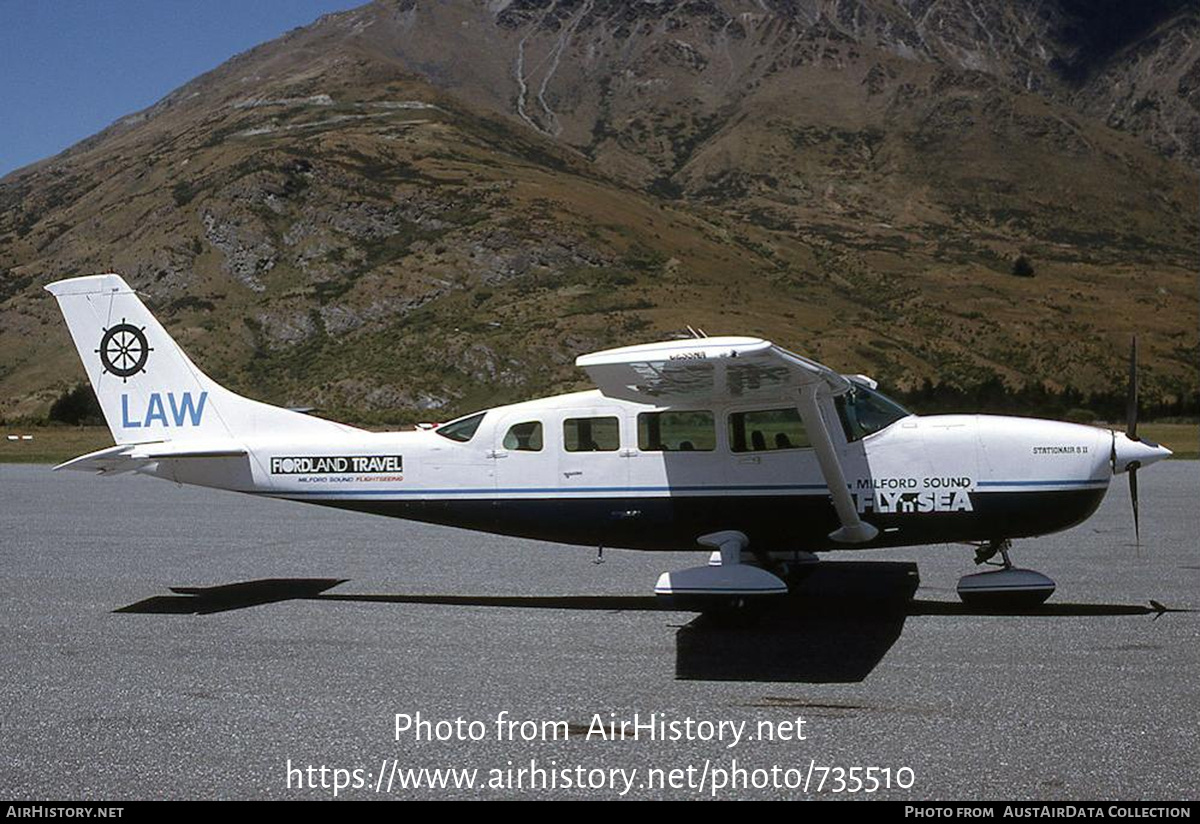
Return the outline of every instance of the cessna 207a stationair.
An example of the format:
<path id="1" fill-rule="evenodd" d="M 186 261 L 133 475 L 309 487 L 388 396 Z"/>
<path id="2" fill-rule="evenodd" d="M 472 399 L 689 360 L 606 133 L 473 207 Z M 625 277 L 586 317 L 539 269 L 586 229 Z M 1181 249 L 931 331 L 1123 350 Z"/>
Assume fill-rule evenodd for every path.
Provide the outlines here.
<path id="1" fill-rule="evenodd" d="M 764 340 L 747 337 L 707 337 L 622 347 L 577 358 L 597 389 L 499 407 L 418 431 L 370 432 L 241 397 L 212 381 L 193 364 L 119 275 L 105 274 L 60 281 L 45 287 L 56 297 L 117 445 L 57 466 L 113 474 L 132 471 L 185 483 L 503 534 L 581 545 L 644 550 L 679 550 L 698 545 L 712 553 L 708 564 L 660 576 L 657 594 L 708 605 L 787 592 L 787 565 L 820 551 L 961 542 L 975 545 L 977 563 L 1002 553 L 1002 569 L 963 577 L 958 590 L 965 601 L 1016 597 L 1040 604 L 1055 585 L 1040 573 L 1011 567 L 1007 552 L 1010 540 L 1063 530 L 1088 518 L 1098 506 L 1113 476 L 1166 458 L 1170 450 L 1138 438 L 1132 413 L 1128 434 L 1070 423 L 983 415 L 916 416 L 879 393 L 868 377 L 846 376 Z"/>

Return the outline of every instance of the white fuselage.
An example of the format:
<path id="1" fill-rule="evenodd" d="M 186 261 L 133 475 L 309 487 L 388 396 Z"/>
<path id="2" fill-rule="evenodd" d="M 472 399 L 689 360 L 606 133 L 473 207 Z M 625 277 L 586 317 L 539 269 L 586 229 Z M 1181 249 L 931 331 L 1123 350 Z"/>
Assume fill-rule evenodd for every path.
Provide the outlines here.
<path id="1" fill-rule="evenodd" d="M 594 391 L 553 397 L 487 410 L 468 440 L 455 441 L 436 430 L 378 433 L 355 431 L 316 438 L 262 435 L 246 441 L 247 458 L 159 462 L 149 472 L 172 480 L 501 533 L 591 545 L 653 549 L 685 549 L 708 528 L 739 529 L 765 550 L 834 549 L 827 535 L 838 523 L 813 448 L 774 440 L 779 434 L 735 432 L 736 415 L 778 408 L 780 404 L 732 404 L 695 410 L 711 414 L 711 423 L 688 442 L 648 444 L 646 418 L 660 408 L 611 398 Z M 1068 527 L 1087 517 L 1101 500 L 1111 477 L 1112 432 L 1092 427 L 1045 420 L 977 415 L 909 416 L 852 441 L 831 397 L 821 407 L 860 516 L 882 532 L 862 548 L 959 540 L 986 540 L 1040 534 Z M 604 421 L 603 435 L 580 444 L 579 420 Z M 525 438 L 536 423 L 537 442 Z"/>

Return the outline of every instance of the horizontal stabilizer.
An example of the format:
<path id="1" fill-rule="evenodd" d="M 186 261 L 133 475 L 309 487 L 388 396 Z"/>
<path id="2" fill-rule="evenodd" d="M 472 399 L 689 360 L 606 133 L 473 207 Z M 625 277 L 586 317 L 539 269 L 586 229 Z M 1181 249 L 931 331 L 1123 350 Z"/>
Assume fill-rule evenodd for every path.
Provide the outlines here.
<path id="1" fill-rule="evenodd" d="M 214 444 L 207 447 L 197 442 L 189 441 L 183 443 L 157 442 L 119 445 L 83 455 L 54 467 L 54 471 L 65 469 L 110 474 L 119 474 L 136 470 L 150 464 L 165 460 L 208 459 L 245 457 L 248 453 L 246 449 L 225 444 Z"/>

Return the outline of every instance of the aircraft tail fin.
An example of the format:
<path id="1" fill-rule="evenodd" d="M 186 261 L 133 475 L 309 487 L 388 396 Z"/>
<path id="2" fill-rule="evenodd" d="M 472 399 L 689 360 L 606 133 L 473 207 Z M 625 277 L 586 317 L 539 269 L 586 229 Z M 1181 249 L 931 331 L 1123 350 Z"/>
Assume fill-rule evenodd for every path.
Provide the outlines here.
<path id="1" fill-rule="evenodd" d="M 354 431 L 349 427 L 255 401 L 226 390 L 197 368 L 142 302 L 132 288 L 118 274 L 103 274 L 58 281 L 44 287 L 56 298 L 116 444 L 193 440 L 219 441 L 231 438 L 239 441 L 257 434 L 285 434 L 326 433 Z"/>

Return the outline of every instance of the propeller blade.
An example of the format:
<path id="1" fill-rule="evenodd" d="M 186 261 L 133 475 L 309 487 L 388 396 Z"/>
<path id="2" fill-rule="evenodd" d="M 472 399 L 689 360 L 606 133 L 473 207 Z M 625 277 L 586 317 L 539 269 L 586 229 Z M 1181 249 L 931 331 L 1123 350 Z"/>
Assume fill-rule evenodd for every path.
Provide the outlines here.
<path id="1" fill-rule="evenodd" d="M 1138 403 L 1137 341 L 1136 334 L 1131 337 L 1126 415 L 1126 435 L 1130 441 L 1137 441 Z M 1140 532 L 1137 476 L 1138 462 L 1131 462 L 1128 466 L 1130 496 L 1133 512 L 1135 531 L 1135 545 L 1140 556 Z M 1115 434 L 1114 436 L 1114 470 L 1115 468 Z"/>
<path id="2" fill-rule="evenodd" d="M 1128 470 L 1130 494 L 1131 498 L 1135 529 L 1135 539 L 1136 545 L 1140 550 L 1139 502 L 1138 496 L 1137 473 L 1137 468 L 1136 464 L 1131 464 Z"/>
<path id="3" fill-rule="evenodd" d="M 1133 335 L 1131 343 L 1126 415 L 1126 422 L 1127 426 L 1126 433 L 1130 440 L 1137 441 L 1138 401 L 1137 352 L 1137 336 Z"/>

